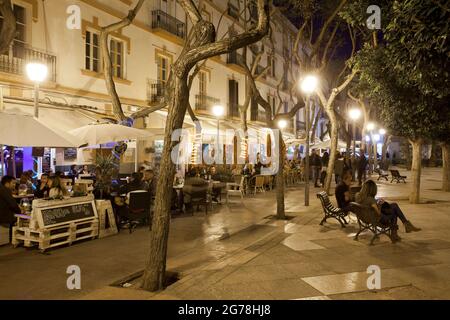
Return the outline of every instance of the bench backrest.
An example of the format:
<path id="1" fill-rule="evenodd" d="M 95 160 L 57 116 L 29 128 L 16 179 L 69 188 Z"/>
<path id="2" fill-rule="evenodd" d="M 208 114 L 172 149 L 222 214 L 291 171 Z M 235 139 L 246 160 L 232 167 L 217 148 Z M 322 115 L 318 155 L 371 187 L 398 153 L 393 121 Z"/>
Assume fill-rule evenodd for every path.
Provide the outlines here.
<path id="1" fill-rule="evenodd" d="M 363 206 L 355 202 L 351 202 L 350 205 L 350 209 L 358 218 L 358 219 L 367 224 L 379 225 L 379 219 L 377 215 L 377 214 L 373 208 L 365 206 Z"/>
<path id="2" fill-rule="evenodd" d="M 334 208 L 334 207 L 329 198 L 328 194 L 324 191 L 323 191 L 319 193 L 318 192 L 317 196 L 320 200 L 324 208 L 330 209 Z"/>
<path id="3" fill-rule="evenodd" d="M 398 170 L 390 170 L 392 176 L 395 177 L 400 177 L 400 174 Z"/>

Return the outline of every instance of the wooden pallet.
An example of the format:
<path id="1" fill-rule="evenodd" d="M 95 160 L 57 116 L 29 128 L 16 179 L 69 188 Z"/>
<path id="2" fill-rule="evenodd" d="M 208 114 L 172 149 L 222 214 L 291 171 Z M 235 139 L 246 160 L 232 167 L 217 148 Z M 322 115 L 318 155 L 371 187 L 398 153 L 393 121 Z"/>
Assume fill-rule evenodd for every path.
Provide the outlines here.
<path id="1" fill-rule="evenodd" d="M 65 245 L 70 245 L 74 242 L 86 239 L 95 239 L 98 235 L 98 220 L 96 217 L 95 219 L 87 220 L 80 222 L 74 222 L 46 229 L 38 229 L 34 230 L 26 227 L 13 227 L 12 243 L 14 247 L 18 247 L 20 245 L 24 245 L 24 247 L 32 247 L 37 245 L 41 252 L 45 252 L 48 249 Z"/>

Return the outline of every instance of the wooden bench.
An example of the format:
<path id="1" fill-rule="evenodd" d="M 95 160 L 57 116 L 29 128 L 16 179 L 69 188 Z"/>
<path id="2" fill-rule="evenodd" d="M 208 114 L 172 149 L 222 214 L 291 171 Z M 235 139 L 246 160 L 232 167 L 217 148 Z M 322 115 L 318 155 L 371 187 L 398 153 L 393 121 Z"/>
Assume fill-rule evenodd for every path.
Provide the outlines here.
<path id="1" fill-rule="evenodd" d="M 405 178 L 406 180 L 407 176 L 401 176 L 398 170 L 390 170 L 392 177 L 391 182 L 392 184 L 394 180 L 395 181 L 398 183 L 401 181 L 404 181 L 402 182 L 406 183 Z"/>
<path id="2" fill-rule="evenodd" d="M 358 221 L 359 229 L 353 240 L 357 241 L 360 233 L 366 230 L 370 230 L 373 234 L 373 236 L 369 244 L 372 245 L 376 238 L 383 234 L 387 235 L 393 243 L 391 236 L 391 227 L 388 225 L 381 224 L 378 216 L 374 209 L 369 207 L 365 207 L 355 202 L 350 203 L 351 210 L 356 216 Z"/>
<path id="3" fill-rule="evenodd" d="M 390 175 L 386 172 L 380 169 L 376 169 L 375 172 L 378 173 L 378 177 L 377 181 L 379 181 L 381 179 L 386 179 L 384 180 L 388 181 L 388 175 Z"/>
<path id="4" fill-rule="evenodd" d="M 318 193 L 316 197 L 320 199 L 324 213 L 324 217 L 320 223 L 320 225 L 324 225 L 323 224 L 327 219 L 332 218 L 336 219 L 341 225 L 344 229 L 346 223 L 347 225 L 348 223 L 345 218 L 348 214 L 340 208 L 336 208 L 331 202 L 329 198 L 329 197 L 325 191 L 321 191 L 323 192 Z"/>

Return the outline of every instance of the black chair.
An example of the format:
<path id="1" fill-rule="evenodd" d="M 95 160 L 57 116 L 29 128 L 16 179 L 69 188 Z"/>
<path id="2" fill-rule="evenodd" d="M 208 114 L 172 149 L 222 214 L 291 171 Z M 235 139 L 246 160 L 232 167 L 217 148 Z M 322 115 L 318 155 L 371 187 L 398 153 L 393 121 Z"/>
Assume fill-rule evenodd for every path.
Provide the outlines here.
<path id="1" fill-rule="evenodd" d="M 151 226 L 152 217 L 150 207 L 151 209 L 152 197 L 150 192 L 144 191 L 137 191 L 129 193 L 129 201 L 127 218 L 129 226 L 130 233 L 132 233 L 139 223 L 145 224 L 147 223 Z"/>
<path id="2" fill-rule="evenodd" d="M 206 216 L 208 213 L 208 184 L 205 184 L 201 185 L 190 185 L 186 186 L 186 184 L 183 189 L 184 199 L 188 201 L 193 207 L 197 206 L 197 211 L 199 210 L 199 206 L 204 206 Z"/>

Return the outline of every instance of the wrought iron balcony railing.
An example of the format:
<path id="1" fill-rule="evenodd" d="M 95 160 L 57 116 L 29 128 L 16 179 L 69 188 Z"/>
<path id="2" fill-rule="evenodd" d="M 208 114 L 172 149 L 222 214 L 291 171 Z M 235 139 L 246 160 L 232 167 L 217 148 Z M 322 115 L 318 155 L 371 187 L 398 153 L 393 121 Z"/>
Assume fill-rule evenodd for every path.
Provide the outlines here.
<path id="1" fill-rule="evenodd" d="M 237 51 L 232 51 L 234 52 L 229 53 L 227 59 L 227 63 L 229 64 L 244 65 L 245 63 L 245 61 L 243 55 L 236 52 Z"/>
<path id="2" fill-rule="evenodd" d="M 151 24 L 152 29 L 162 29 L 182 39 L 185 39 L 185 24 L 179 20 L 165 12 L 161 10 L 153 10 L 152 13 L 152 26 Z"/>
<path id="3" fill-rule="evenodd" d="M 240 117 L 239 108 L 237 104 L 233 103 L 231 104 L 229 104 L 228 113 L 228 117 L 233 118 L 238 118 Z"/>
<path id="4" fill-rule="evenodd" d="M 147 98 L 150 103 L 160 102 L 164 97 L 166 88 L 166 83 L 162 81 L 156 80 L 152 80 L 148 79 L 147 82 Z"/>
<path id="5" fill-rule="evenodd" d="M 37 62 L 45 64 L 48 68 L 48 80 L 56 82 L 56 56 L 39 49 L 33 48 L 29 46 L 24 45 L 20 45 L 15 44 L 11 48 L 8 54 L 0 55 L 0 72 L 2 72 L 20 75 L 25 75 L 26 70 L 25 69 L 27 64 L 31 62 Z"/>
<path id="6" fill-rule="evenodd" d="M 195 96 L 195 106 L 196 110 L 210 112 L 208 113 L 212 113 L 212 106 L 220 104 L 220 99 L 200 94 Z"/>

